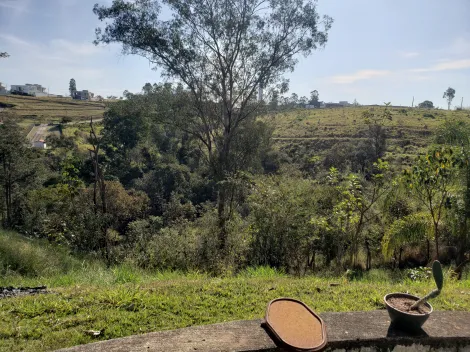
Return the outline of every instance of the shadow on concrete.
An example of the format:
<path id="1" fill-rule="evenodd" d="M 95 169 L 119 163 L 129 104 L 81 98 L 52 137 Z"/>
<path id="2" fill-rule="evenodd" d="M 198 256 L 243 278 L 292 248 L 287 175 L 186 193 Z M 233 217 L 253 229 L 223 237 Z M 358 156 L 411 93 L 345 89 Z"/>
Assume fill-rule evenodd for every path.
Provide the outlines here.
<path id="1" fill-rule="evenodd" d="M 390 325 L 387 332 L 387 337 L 404 337 L 425 338 L 430 336 L 421 328 L 406 331 L 401 329 L 397 326 L 393 324 L 390 324 Z"/>

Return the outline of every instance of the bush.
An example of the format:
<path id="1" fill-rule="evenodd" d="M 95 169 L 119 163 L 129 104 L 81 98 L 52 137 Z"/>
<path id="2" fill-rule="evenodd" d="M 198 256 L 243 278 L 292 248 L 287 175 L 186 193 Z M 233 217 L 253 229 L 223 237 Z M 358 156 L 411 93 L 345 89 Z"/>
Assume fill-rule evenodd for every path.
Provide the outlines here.
<path id="1" fill-rule="evenodd" d="M 426 100 L 421 103 L 419 103 L 418 107 L 421 108 L 433 109 L 434 107 L 433 102 L 429 101 L 430 100 Z"/>
<path id="2" fill-rule="evenodd" d="M 303 271 L 308 260 L 309 252 L 311 244 L 314 239 L 313 227 L 310 221 L 314 211 L 313 186 L 311 181 L 294 177 L 278 176 L 271 176 L 257 179 L 255 190 L 249 200 L 251 211 L 250 220 L 250 231 L 253 238 L 252 243 L 251 265 L 269 266 L 288 271 L 293 270 L 299 273 Z"/>
<path id="3" fill-rule="evenodd" d="M 183 218 L 173 219 L 169 226 L 163 228 L 163 220 L 159 217 L 151 217 L 145 220 L 138 220 L 129 224 L 127 232 L 130 243 L 128 254 L 128 260 L 143 268 L 163 270 L 205 270 L 216 274 L 220 274 L 239 270 L 246 265 L 246 257 L 250 243 L 244 223 L 241 218 L 236 215 L 227 224 L 228 239 L 226 255 L 222 259 L 217 240 L 218 231 L 217 215 L 214 210 L 210 210 L 193 222 Z"/>
<path id="4" fill-rule="evenodd" d="M 0 274 L 5 275 L 13 272 L 25 276 L 48 276 L 56 274 L 65 273 L 73 267 L 79 265 L 78 261 L 69 255 L 63 247 L 51 244 L 44 240 L 29 239 L 14 233 L 0 231 Z"/>
<path id="5" fill-rule="evenodd" d="M 406 272 L 406 276 L 412 280 L 413 281 L 419 281 L 426 280 L 430 278 L 432 274 L 432 272 L 431 268 L 427 267 L 417 267 L 419 268 L 407 269 Z"/>
<path id="6" fill-rule="evenodd" d="M 73 118 L 68 116 L 64 116 L 63 118 L 62 116 L 61 122 L 62 124 L 67 123 L 69 123 L 73 121 Z"/>

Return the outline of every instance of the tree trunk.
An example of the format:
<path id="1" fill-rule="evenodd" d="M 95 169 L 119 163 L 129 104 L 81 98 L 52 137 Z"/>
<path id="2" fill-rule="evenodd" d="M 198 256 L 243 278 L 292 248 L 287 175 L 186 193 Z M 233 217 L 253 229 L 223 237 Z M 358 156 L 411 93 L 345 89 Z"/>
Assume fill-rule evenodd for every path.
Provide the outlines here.
<path id="1" fill-rule="evenodd" d="M 365 242 L 366 250 L 367 254 L 366 263 L 366 270 L 370 270 L 371 268 L 371 254 L 370 247 L 368 239 L 366 239 Z"/>
<path id="2" fill-rule="evenodd" d="M 436 259 L 439 260 L 439 244 L 438 227 L 438 223 L 434 222 L 434 231 L 435 241 L 436 255 Z"/>
<path id="3" fill-rule="evenodd" d="M 3 163 L 4 181 L 4 189 L 6 217 L 4 224 L 5 227 L 8 227 L 10 219 L 10 215 L 9 198 L 9 190 L 7 177 L 7 169 L 5 155 L 3 159 Z"/>
<path id="4" fill-rule="evenodd" d="M 468 222 L 470 219 L 470 165 L 467 163 L 466 172 L 466 178 L 465 203 L 465 217 L 460 229 L 459 248 L 457 260 L 457 265 L 459 265 L 467 259 L 465 254 L 469 248 L 468 231 Z M 467 162 L 470 162 L 469 158 L 467 156 Z"/>
<path id="5" fill-rule="evenodd" d="M 217 206 L 218 214 L 218 245 L 219 249 L 222 253 L 225 251 L 227 235 L 226 224 L 226 220 L 225 207 L 226 207 L 225 200 L 226 202 L 225 195 L 225 191 L 223 188 L 219 189 L 218 200 L 218 208 Z"/>
<path id="6" fill-rule="evenodd" d="M 364 211 L 361 211 L 360 219 L 359 219 L 354 236 L 353 241 L 353 246 L 352 244 L 353 250 L 353 267 L 357 267 L 357 261 L 359 249 L 359 237 L 364 219 Z"/>
<path id="7" fill-rule="evenodd" d="M 316 267 L 315 265 L 316 251 L 314 250 L 312 250 L 312 255 L 310 259 L 307 256 L 307 267 L 309 268 L 314 272 Z"/>
<path id="8" fill-rule="evenodd" d="M 402 260 L 403 248 L 404 247 L 400 247 L 399 252 L 398 267 L 399 268 L 400 268 L 400 264 Z"/>
<path id="9" fill-rule="evenodd" d="M 430 261 L 430 240 L 428 239 L 426 240 L 427 244 L 427 250 L 426 263 L 429 263 Z"/>
<path id="10" fill-rule="evenodd" d="M 227 218 L 226 204 L 227 198 L 227 187 L 223 182 L 227 179 L 227 175 L 229 171 L 228 162 L 230 146 L 230 132 L 226 129 L 224 132 L 224 140 L 222 149 L 219 153 L 216 169 L 216 178 L 219 183 L 218 200 L 217 210 L 218 214 L 218 246 L 222 257 L 225 257 L 226 253 L 227 237 L 227 230 L 226 226 Z"/>

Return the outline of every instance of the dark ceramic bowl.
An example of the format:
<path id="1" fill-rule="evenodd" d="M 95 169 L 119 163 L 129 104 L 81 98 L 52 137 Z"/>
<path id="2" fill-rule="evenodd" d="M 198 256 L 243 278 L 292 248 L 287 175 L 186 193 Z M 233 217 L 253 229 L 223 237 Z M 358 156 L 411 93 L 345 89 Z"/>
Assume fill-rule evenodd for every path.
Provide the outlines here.
<path id="1" fill-rule="evenodd" d="M 385 296 L 384 299 L 392 324 L 393 325 L 403 330 L 407 330 L 412 331 L 420 330 L 422 326 L 426 321 L 429 317 L 433 310 L 432 306 L 428 302 L 424 303 L 430 310 L 430 312 L 425 314 L 411 314 L 398 310 L 390 305 L 388 302 L 388 299 L 393 298 L 408 298 L 418 301 L 419 297 L 404 293 L 390 293 Z"/>

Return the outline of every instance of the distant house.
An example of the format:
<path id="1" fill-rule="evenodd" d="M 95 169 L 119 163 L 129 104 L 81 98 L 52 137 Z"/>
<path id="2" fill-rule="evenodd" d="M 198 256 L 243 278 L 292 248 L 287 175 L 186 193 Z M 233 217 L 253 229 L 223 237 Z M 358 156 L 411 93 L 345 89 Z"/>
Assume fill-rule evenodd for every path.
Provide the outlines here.
<path id="1" fill-rule="evenodd" d="M 46 92 L 46 88 L 45 88 L 38 84 L 28 84 L 28 83 L 24 85 L 11 85 L 11 89 L 10 90 L 12 94 L 20 94 L 29 95 L 37 97 L 48 96 Z"/>
<path id="2" fill-rule="evenodd" d="M 306 110 L 307 109 L 324 108 L 325 106 L 324 102 L 322 101 L 318 101 L 313 104 L 309 104 L 305 105 Z"/>
<path id="3" fill-rule="evenodd" d="M 8 93 L 6 89 L 2 84 L 0 81 L 0 95 L 7 95 Z"/>
<path id="4" fill-rule="evenodd" d="M 47 148 L 46 143 L 46 141 L 42 139 L 41 139 L 37 141 L 34 141 L 32 144 L 33 148 L 44 149 L 46 149 Z"/>
<path id="5" fill-rule="evenodd" d="M 327 108 L 339 108 L 344 106 L 339 103 L 335 103 L 329 102 L 330 103 L 326 103 L 325 106 Z"/>
<path id="6" fill-rule="evenodd" d="M 350 106 L 353 104 L 351 104 L 347 101 L 339 101 L 339 105 L 340 104 L 343 106 Z"/>
<path id="7" fill-rule="evenodd" d="M 94 97 L 94 93 L 92 93 L 87 90 L 84 90 L 80 91 L 76 91 L 74 95 L 73 99 L 80 100 L 90 100 Z"/>

